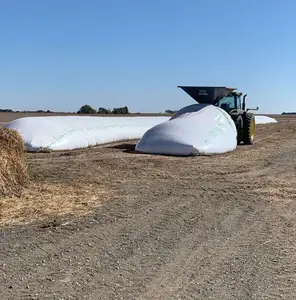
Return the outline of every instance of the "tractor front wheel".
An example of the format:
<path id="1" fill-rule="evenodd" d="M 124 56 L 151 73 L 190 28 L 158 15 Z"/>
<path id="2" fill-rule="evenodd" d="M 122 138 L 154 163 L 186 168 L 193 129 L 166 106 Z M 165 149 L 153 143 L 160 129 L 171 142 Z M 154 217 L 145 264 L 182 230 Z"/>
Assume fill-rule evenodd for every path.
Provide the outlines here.
<path id="1" fill-rule="evenodd" d="M 241 116 L 239 115 L 240 116 L 236 116 L 234 120 L 235 120 L 235 123 L 237 131 L 237 145 L 241 145 L 240 144 L 243 139 L 243 120 Z"/>
<path id="2" fill-rule="evenodd" d="M 243 116 L 243 141 L 245 145 L 251 145 L 254 143 L 255 127 L 255 117 L 253 113 L 250 113 L 246 112 Z"/>

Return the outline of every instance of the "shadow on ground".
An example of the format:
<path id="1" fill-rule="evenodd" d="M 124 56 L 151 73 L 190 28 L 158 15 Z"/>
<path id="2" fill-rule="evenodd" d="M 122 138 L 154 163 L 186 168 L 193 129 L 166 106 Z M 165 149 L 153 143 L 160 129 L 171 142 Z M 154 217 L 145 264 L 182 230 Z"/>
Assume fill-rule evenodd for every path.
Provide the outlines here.
<path id="1" fill-rule="evenodd" d="M 130 153 L 136 153 L 135 149 L 136 145 L 135 143 L 122 143 L 122 144 L 110 146 L 107 148 L 114 149 L 123 150 L 123 152 Z"/>

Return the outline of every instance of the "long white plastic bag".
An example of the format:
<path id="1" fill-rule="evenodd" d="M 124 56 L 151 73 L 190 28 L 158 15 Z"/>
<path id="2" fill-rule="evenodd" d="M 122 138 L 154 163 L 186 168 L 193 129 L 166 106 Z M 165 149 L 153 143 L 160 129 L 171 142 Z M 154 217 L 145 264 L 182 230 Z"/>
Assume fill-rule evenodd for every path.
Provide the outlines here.
<path id="1" fill-rule="evenodd" d="M 37 152 L 43 149 L 52 150 L 69 150 L 82 148 L 125 140 L 140 139 L 147 130 L 156 125 L 169 119 L 169 117 L 102 117 L 80 116 L 52 116 L 48 117 L 29 117 L 17 119 L 5 124 L 4 127 L 16 130 L 21 136 L 28 151 L 32 151 Z"/>

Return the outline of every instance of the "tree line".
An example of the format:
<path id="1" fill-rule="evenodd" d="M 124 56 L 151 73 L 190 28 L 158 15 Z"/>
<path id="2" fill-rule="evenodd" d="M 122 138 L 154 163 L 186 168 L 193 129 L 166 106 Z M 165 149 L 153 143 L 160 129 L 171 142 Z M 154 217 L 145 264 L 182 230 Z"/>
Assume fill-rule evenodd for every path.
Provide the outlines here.
<path id="1" fill-rule="evenodd" d="M 283 112 L 282 115 L 295 115 L 296 113 L 296 112 Z"/>
<path id="2" fill-rule="evenodd" d="M 77 112 L 77 114 L 129 114 L 129 110 L 127 106 L 117 108 L 113 108 L 112 110 L 101 107 L 97 110 L 93 109 L 90 105 L 83 105 Z M 15 111 L 11 109 L 0 109 L 0 112 L 3 113 L 11 113 L 15 112 L 20 113 L 18 112 L 25 113 L 55 113 L 54 111 L 46 110 L 39 110 L 31 111 L 27 110 L 19 111 Z"/>
<path id="3" fill-rule="evenodd" d="M 80 114 L 129 114 L 130 112 L 127 106 L 119 107 L 120 108 L 107 109 L 103 107 L 99 107 L 98 110 L 94 109 L 90 105 L 86 104 L 82 106 L 81 106 L 79 110 L 75 113 Z M 31 110 L 15 111 L 11 109 L 0 109 L 1 114 L 2 113 L 11 113 L 15 112 L 20 113 L 63 113 L 61 112 L 57 112 L 49 110 Z M 174 110 L 168 109 L 164 112 L 167 114 L 173 114 L 177 112 L 177 110 Z"/>
<path id="4" fill-rule="evenodd" d="M 100 106 L 98 110 L 93 109 L 91 106 L 86 104 L 87 105 L 84 105 L 79 109 L 77 113 L 80 114 L 128 114 L 130 113 L 128 107 L 126 106 L 117 108 L 113 108 L 113 110 L 108 109 L 101 107 Z M 167 114 L 173 114 L 177 112 L 177 110 L 174 110 L 168 109 L 164 112 Z"/>
<path id="5" fill-rule="evenodd" d="M 3 113 L 14 113 L 12 112 L 17 113 L 52 113 L 52 111 L 48 110 L 23 110 L 21 111 L 17 110 L 15 111 L 11 109 L 0 109 L 0 112 Z"/>
<path id="6" fill-rule="evenodd" d="M 99 109 L 97 110 L 86 104 L 87 105 L 84 105 L 79 109 L 77 113 L 80 114 L 129 114 L 129 110 L 127 106 L 117 108 L 113 108 L 112 110 L 104 108 L 105 107 L 99 107 Z"/>

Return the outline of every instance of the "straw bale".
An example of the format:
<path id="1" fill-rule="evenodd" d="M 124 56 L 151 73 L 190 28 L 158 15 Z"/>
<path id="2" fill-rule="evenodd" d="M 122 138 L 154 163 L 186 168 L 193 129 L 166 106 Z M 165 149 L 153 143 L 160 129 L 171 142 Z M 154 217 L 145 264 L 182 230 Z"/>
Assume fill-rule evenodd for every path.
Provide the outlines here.
<path id="1" fill-rule="evenodd" d="M 10 129 L 0 127 L 0 196 L 16 196 L 21 197 L 23 189 L 27 186 L 29 182 L 29 178 L 26 161 L 25 160 L 25 154 L 23 141 L 21 137 L 18 132 Z"/>

